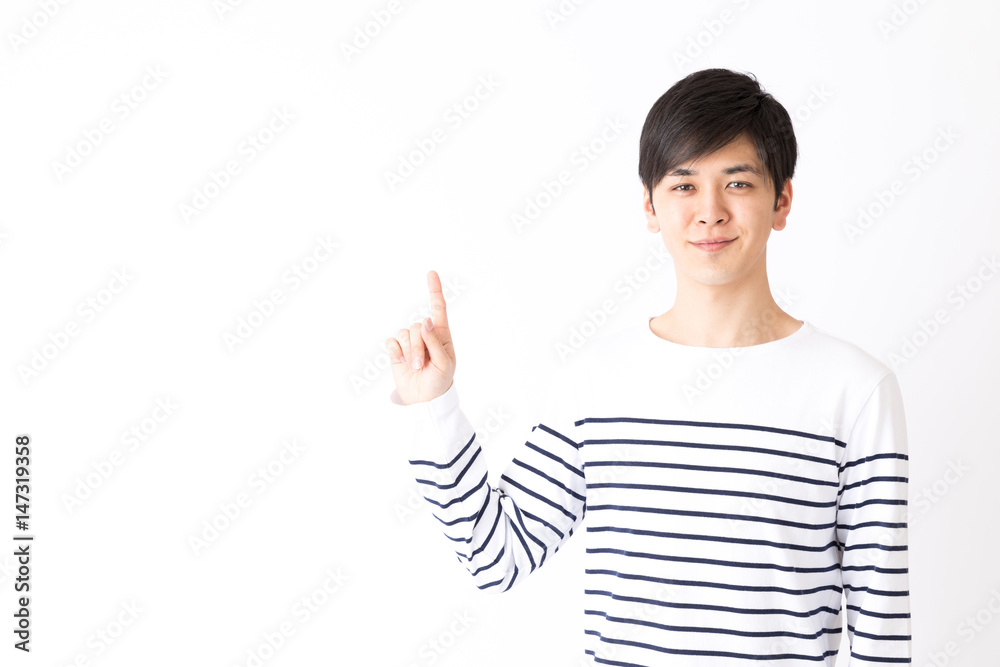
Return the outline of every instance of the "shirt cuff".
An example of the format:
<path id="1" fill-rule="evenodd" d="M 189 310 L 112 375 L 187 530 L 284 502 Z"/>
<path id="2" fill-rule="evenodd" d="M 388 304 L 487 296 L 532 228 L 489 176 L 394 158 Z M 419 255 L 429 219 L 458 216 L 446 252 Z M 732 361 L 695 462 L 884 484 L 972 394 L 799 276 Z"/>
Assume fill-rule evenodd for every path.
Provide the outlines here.
<path id="1" fill-rule="evenodd" d="M 431 400 L 414 403 L 407 405 L 403 404 L 395 387 L 389 395 L 392 413 L 401 416 L 400 422 L 406 429 L 406 453 L 409 460 L 428 460 L 440 463 L 447 463 L 466 445 L 474 433 L 474 429 L 460 409 L 459 398 L 454 379 L 448 390 Z"/>

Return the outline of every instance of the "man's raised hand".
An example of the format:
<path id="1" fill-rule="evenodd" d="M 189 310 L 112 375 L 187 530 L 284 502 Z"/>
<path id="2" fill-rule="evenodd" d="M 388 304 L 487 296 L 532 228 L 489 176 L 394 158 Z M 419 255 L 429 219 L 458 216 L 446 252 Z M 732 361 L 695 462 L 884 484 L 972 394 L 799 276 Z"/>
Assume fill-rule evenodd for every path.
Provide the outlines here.
<path id="1" fill-rule="evenodd" d="M 429 401 L 445 393 L 452 385 L 456 364 L 456 359 L 447 318 L 446 305 L 438 275 L 434 270 L 428 272 L 427 279 L 430 296 L 431 317 L 412 324 L 409 329 L 399 329 L 396 337 L 387 339 L 385 347 L 392 361 L 391 367 L 396 388 L 402 402 L 407 405 L 414 403 Z"/>

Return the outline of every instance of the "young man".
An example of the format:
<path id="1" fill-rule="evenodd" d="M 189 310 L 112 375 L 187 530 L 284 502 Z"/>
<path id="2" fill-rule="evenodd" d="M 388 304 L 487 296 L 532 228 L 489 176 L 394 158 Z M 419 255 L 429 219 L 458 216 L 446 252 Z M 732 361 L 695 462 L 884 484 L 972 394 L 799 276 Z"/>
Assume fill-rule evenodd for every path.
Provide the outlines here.
<path id="1" fill-rule="evenodd" d="M 414 428 L 408 458 L 434 514 L 478 587 L 490 593 L 508 590 L 544 564 L 586 522 L 584 651 L 594 665 L 670 665 L 833 664 L 842 639 L 842 601 L 845 596 L 851 665 L 911 662 L 907 553 L 907 436 L 900 389 L 891 369 L 855 345 L 782 311 L 771 296 L 766 271 L 766 245 L 770 232 L 783 229 L 790 209 L 797 148 L 788 112 L 749 76 L 716 68 L 693 73 L 671 87 L 651 108 L 641 132 L 639 164 L 648 230 L 660 234 L 677 268 L 677 295 L 672 309 L 592 342 L 553 384 L 548 406 L 496 486 L 490 485 L 475 431 L 460 408 L 454 377 L 455 356 L 439 277 L 428 273 L 432 316 L 386 341 L 394 371 L 393 409 Z"/>

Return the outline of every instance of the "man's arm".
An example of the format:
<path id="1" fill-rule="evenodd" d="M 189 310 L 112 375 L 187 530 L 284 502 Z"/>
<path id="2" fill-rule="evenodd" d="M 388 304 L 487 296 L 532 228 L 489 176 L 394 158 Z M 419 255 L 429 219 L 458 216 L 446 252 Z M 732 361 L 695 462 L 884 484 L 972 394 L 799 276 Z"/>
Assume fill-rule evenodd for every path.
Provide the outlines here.
<path id="1" fill-rule="evenodd" d="M 557 381 L 552 385 L 542 419 L 532 429 L 494 488 L 487 480 L 487 468 L 476 432 L 459 406 L 458 392 L 454 384 L 442 395 L 430 401 L 403 405 L 395 389 L 390 396 L 398 415 L 412 431 L 407 456 L 422 493 L 458 556 L 480 590 L 497 593 L 507 591 L 541 566 L 570 537 L 584 517 L 586 490 L 573 409 L 572 390 L 566 383 Z"/>
<path id="2" fill-rule="evenodd" d="M 901 392 L 894 372 L 889 372 L 880 381 L 869 396 L 846 441 L 846 448 L 840 468 L 840 488 L 836 532 L 841 547 L 841 568 L 845 594 L 852 665 L 880 663 L 910 663 L 911 653 L 907 528 L 908 454 L 907 434 Z"/>

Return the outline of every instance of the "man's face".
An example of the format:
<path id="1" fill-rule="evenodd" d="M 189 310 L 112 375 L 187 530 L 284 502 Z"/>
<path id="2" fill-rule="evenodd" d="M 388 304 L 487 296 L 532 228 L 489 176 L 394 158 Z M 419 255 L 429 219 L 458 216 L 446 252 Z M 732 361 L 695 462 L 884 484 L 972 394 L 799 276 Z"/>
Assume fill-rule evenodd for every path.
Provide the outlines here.
<path id="1" fill-rule="evenodd" d="M 648 230 L 661 233 L 663 241 L 674 262 L 680 281 L 686 278 L 705 285 L 721 285 L 766 276 L 765 250 L 770 231 L 783 229 L 790 209 L 792 193 L 790 179 L 785 185 L 778 199 L 778 207 L 774 210 L 774 191 L 765 174 L 754 147 L 748 139 L 742 137 L 714 153 L 681 165 L 666 175 L 653 191 L 651 205 L 649 193 L 644 186 L 644 205 Z M 708 238 L 729 241 L 719 245 L 703 245 Z"/>

